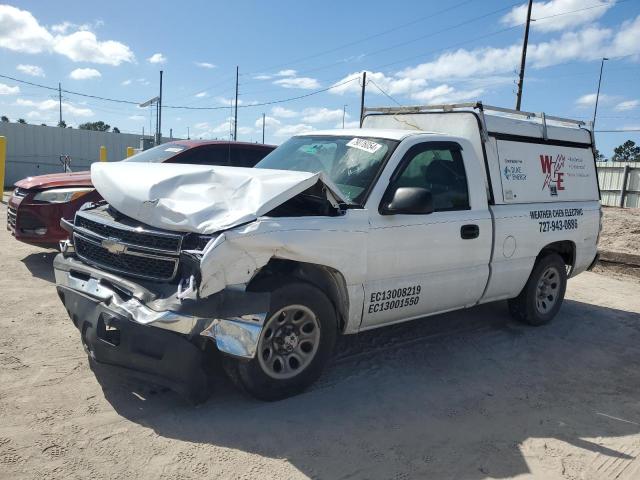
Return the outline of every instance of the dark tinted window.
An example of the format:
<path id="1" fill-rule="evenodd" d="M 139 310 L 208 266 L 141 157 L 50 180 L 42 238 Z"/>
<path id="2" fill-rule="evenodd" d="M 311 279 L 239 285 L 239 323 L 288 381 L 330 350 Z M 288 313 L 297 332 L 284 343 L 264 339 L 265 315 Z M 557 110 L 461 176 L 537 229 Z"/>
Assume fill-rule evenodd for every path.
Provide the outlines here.
<path id="1" fill-rule="evenodd" d="M 262 149 L 231 147 L 231 165 L 241 167 L 247 167 L 252 168 L 270 152 Z"/>
<path id="2" fill-rule="evenodd" d="M 210 146 L 201 146 L 192 148 L 175 158 L 169 161 L 173 163 L 203 165 L 228 165 L 228 149 L 221 145 L 214 145 Z"/>
<path id="3" fill-rule="evenodd" d="M 403 161 L 403 170 L 394 183 L 394 187 L 420 187 L 429 190 L 432 194 L 435 211 L 462 210 L 470 209 L 467 182 L 461 150 L 453 146 L 449 148 L 434 148 L 425 143 L 411 148 Z"/>

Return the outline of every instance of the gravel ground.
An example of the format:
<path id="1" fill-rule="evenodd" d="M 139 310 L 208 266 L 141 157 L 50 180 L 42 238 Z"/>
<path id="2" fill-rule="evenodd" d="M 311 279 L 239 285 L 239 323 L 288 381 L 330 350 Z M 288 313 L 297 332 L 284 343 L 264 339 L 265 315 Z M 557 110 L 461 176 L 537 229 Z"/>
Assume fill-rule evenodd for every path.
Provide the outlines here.
<path id="1" fill-rule="evenodd" d="M 57 298 L 52 282 L 51 263 L 54 253 L 17 243 L 4 230 L 0 234 L 0 292 L 0 478 L 184 479 L 188 478 L 287 479 L 319 478 L 442 479 L 526 478 L 555 479 L 640 479 L 640 346 L 640 298 L 637 284 L 594 273 L 585 273 L 569 282 L 566 302 L 553 324 L 534 329 L 511 321 L 503 302 L 391 327 L 342 340 L 332 365 L 311 392 L 277 403 L 259 403 L 236 392 L 222 376 L 211 399 L 199 407 L 188 406 L 174 393 L 111 374 L 107 368 L 90 369 L 77 333 Z M 0 204 L 0 219 L 4 219 L 5 206 Z"/>

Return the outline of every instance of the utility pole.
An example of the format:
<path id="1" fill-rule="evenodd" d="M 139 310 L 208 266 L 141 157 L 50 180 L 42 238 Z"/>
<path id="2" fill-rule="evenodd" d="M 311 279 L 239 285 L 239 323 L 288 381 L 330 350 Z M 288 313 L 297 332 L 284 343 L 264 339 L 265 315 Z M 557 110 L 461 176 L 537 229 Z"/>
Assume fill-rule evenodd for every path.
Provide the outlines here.
<path id="1" fill-rule="evenodd" d="M 528 4 L 527 17 L 523 45 L 520 70 L 519 77 L 517 98 L 516 105 L 516 110 L 521 110 L 521 104 L 523 87 L 527 50 L 529 33 L 531 18 L 532 6 L 533 0 L 529 0 Z"/>
<path id="2" fill-rule="evenodd" d="M 360 116 L 360 127 L 363 127 L 362 126 L 364 115 L 365 92 L 366 84 L 366 71 L 363 72 L 362 83 L 361 95 Z"/>
<path id="3" fill-rule="evenodd" d="M 162 141 L 161 125 L 162 105 L 162 100 L 163 78 L 163 72 L 161 69 L 160 73 L 159 94 L 157 104 L 157 122 L 156 141 L 156 145 L 160 145 Z"/>
<path id="4" fill-rule="evenodd" d="M 595 131 L 595 126 L 598 104 L 601 85 L 604 62 L 605 61 L 609 59 L 605 57 L 603 57 L 601 63 L 598 85 L 595 104 L 593 119 L 592 124 L 592 130 Z"/>
<path id="5" fill-rule="evenodd" d="M 237 131 L 238 109 L 238 84 L 239 68 L 237 65 L 236 70 L 236 78 L 235 99 L 235 103 L 234 124 L 234 129 L 233 140 L 237 142 Z"/>
<path id="6" fill-rule="evenodd" d="M 188 125 L 187 130 L 187 136 L 188 138 L 186 139 L 190 139 L 190 128 Z"/>
<path id="7" fill-rule="evenodd" d="M 342 122 L 342 126 L 343 130 L 345 128 L 345 124 L 346 108 L 347 104 L 343 105 L 343 113 Z"/>
<path id="8" fill-rule="evenodd" d="M 59 81 L 59 122 L 58 127 L 62 127 L 62 97 L 61 88 L 61 84 Z"/>
<path id="9" fill-rule="evenodd" d="M 265 113 L 263 113 L 262 116 L 262 144 L 266 143 L 265 142 Z"/>

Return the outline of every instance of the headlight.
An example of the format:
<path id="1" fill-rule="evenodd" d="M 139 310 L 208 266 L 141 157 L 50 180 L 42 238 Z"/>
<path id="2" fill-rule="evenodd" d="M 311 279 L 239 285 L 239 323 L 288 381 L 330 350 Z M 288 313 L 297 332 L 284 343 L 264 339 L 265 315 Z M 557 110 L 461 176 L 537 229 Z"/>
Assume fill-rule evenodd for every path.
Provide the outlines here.
<path id="1" fill-rule="evenodd" d="M 50 203 L 66 203 L 74 200 L 94 190 L 93 188 L 59 188 L 57 189 L 52 189 L 43 191 L 38 193 L 34 196 L 34 200 Z"/>

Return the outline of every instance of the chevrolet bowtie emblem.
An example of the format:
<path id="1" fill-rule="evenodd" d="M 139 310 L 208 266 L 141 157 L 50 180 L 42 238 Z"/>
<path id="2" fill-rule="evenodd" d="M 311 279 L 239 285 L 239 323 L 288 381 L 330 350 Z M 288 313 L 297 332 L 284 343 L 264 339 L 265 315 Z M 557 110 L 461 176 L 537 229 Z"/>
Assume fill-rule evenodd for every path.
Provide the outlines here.
<path id="1" fill-rule="evenodd" d="M 102 240 L 101 244 L 103 248 L 104 248 L 109 252 L 113 254 L 118 255 L 127 252 L 127 246 L 121 243 L 119 239 L 110 237 L 106 239 Z"/>

